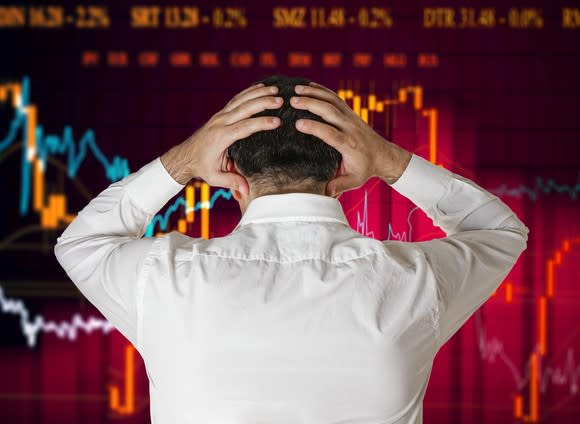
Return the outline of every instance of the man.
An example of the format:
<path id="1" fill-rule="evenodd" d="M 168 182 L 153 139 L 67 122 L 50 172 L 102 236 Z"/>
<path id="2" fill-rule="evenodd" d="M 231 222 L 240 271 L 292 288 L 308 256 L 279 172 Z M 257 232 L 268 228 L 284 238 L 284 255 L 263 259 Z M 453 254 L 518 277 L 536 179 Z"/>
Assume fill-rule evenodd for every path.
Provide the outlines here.
<path id="1" fill-rule="evenodd" d="M 135 345 L 144 360 L 149 380 L 152 423 L 310 423 L 422 423 L 422 403 L 436 352 L 494 291 L 526 247 L 528 229 L 503 202 L 474 183 L 437 166 L 380 137 L 330 89 L 307 80 L 274 76 L 242 91 L 188 139 L 98 195 L 79 214 L 58 239 L 55 252 L 60 263 L 83 294 Z M 336 196 L 360 185 L 375 175 L 419 206 L 448 237 L 415 244 L 369 238 L 351 229 Z M 141 238 L 149 221 L 193 177 L 200 177 L 210 184 L 230 188 L 244 215 L 230 235 L 206 240 L 173 232 L 157 238 Z"/>

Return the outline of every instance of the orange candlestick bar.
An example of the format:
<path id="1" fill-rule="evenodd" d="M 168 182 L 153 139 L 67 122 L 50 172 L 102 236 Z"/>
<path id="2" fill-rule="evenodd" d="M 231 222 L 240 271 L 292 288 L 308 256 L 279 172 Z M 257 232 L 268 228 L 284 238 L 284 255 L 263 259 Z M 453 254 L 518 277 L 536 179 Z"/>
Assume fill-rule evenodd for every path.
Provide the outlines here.
<path id="1" fill-rule="evenodd" d="M 414 108 L 417 110 L 421 110 L 423 106 L 423 88 L 420 86 L 418 86 L 414 88 Z"/>
<path id="2" fill-rule="evenodd" d="M 120 394 L 119 389 L 115 386 L 110 386 L 108 387 L 109 391 L 109 409 L 114 411 L 118 411 L 120 407 Z"/>
<path id="3" fill-rule="evenodd" d="M 368 109 L 366 108 L 362 108 L 361 111 L 361 119 L 366 123 L 368 123 Z"/>
<path id="4" fill-rule="evenodd" d="M 120 389 L 114 385 L 108 385 L 109 393 L 109 408 L 117 413 L 125 415 L 133 414 L 135 411 L 135 352 L 132 345 L 128 344 L 125 348 L 125 364 L 124 377 L 125 400 L 124 404 L 121 404 L 120 399 Z"/>
<path id="5" fill-rule="evenodd" d="M 357 96 L 353 96 L 353 108 L 352 108 L 356 115 L 360 116 L 361 112 L 361 96 L 355 95 Z"/>
<path id="6" fill-rule="evenodd" d="M 21 91 L 21 87 L 19 83 L 9 83 L 7 84 L 0 85 L 0 101 L 5 103 L 8 99 L 8 93 L 12 93 L 11 97 L 12 101 L 12 107 L 15 109 L 19 107 Z"/>
<path id="7" fill-rule="evenodd" d="M 372 111 L 374 111 L 376 107 L 376 95 L 372 94 L 368 96 L 368 109 Z"/>
<path id="8" fill-rule="evenodd" d="M 570 250 L 571 244 L 570 240 L 567 240 L 567 239 L 563 241 L 562 249 L 564 252 L 568 252 Z"/>
<path id="9" fill-rule="evenodd" d="M 540 296 L 538 303 L 538 337 L 539 353 L 543 356 L 545 356 L 547 352 L 547 300 L 546 296 Z"/>
<path id="10" fill-rule="evenodd" d="M 209 216 L 210 188 L 207 183 L 202 183 L 201 188 L 201 201 L 202 205 L 201 212 L 201 237 L 205 239 L 209 239 Z"/>
<path id="11" fill-rule="evenodd" d="M 11 90 L 13 95 L 12 98 L 13 103 L 13 107 L 16 108 L 19 106 L 19 102 L 21 101 L 21 88 L 20 84 L 13 84 L 9 86 Z"/>
<path id="12" fill-rule="evenodd" d="M 27 120 L 27 158 L 30 162 L 35 156 L 36 152 L 36 138 L 37 116 L 37 110 L 35 105 L 30 105 L 25 108 L 28 117 Z"/>
<path id="13" fill-rule="evenodd" d="M 505 299 L 506 303 L 511 303 L 513 299 L 513 284 L 510 282 L 506 282 L 505 287 Z"/>
<path id="14" fill-rule="evenodd" d="M 44 206 L 44 176 L 43 167 L 40 159 L 35 158 L 33 162 L 32 170 L 33 174 L 34 187 L 33 192 L 33 208 L 37 211 L 41 211 Z"/>
<path id="15" fill-rule="evenodd" d="M 532 422 L 537 422 L 539 418 L 539 383 L 540 385 L 539 376 L 539 358 L 538 354 L 534 352 L 531 356 L 530 367 L 530 378 L 529 385 L 530 407 L 529 420 Z"/>
<path id="16" fill-rule="evenodd" d="M 437 133 L 438 113 L 436 109 L 431 109 L 430 121 L 429 142 L 429 158 L 432 163 L 436 164 L 437 158 Z"/>
<path id="17" fill-rule="evenodd" d="M 59 220 L 61 220 L 65 215 L 65 211 L 66 199 L 64 194 L 51 194 L 49 197 L 48 209 L 50 209 L 52 217 L 52 228 L 57 228 Z"/>
<path id="18" fill-rule="evenodd" d="M 405 88 L 401 89 L 399 89 L 398 94 L 398 101 L 402 103 L 405 103 L 407 100 L 407 89 Z"/>
<path id="19" fill-rule="evenodd" d="M 521 394 L 517 394 L 514 399 L 514 416 L 517 418 L 522 418 L 523 416 L 523 398 Z"/>
<path id="20" fill-rule="evenodd" d="M 135 357 L 134 353 L 134 349 L 132 345 L 128 344 L 126 347 L 125 352 L 126 367 L 125 368 L 125 382 L 126 404 L 126 413 L 133 413 L 135 410 L 135 368 L 134 361 Z"/>
<path id="21" fill-rule="evenodd" d="M 437 160 L 437 125 L 438 113 L 436 109 L 430 109 L 426 110 L 423 110 L 422 115 L 428 117 L 429 121 L 429 162 L 436 164 Z"/>
<path id="22" fill-rule="evenodd" d="M 51 194 L 50 196 L 53 207 L 55 214 L 59 219 L 65 215 L 65 211 L 64 208 L 66 203 L 65 196 L 62 194 Z"/>
<path id="23" fill-rule="evenodd" d="M 554 263 L 551 259 L 547 261 L 546 268 L 546 292 L 547 296 L 552 297 L 554 293 Z"/>
<path id="24" fill-rule="evenodd" d="M 566 238 L 562 244 L 561 248 L 557 250 L 551 258 L 546 261 L 546 295 L 550 298 L 554 296 L 555 288 L 555 270 L 556 266 L 561 265 L 564 258 L 563 254 L 569 252 L 571 245 L 572 241 Z M 575 242 L 578 240 L 572 240 Z"/>
<path id="25" fill-rule="evenodd" d="M 187 222 L 194 222 L 194 217 L 195 195 L 195 189 L 192 185 L 188 185 L 186 188 L 186 218 Z"/>
<path id="26" fill-rule="evenodd" d="M 56 221 L 55 217 L 53 215 L 53 210 L 49 207 L 47 208 L 43 208 L 40 212 L 40 217 L 41 227 L 44 228 L 51 229 L 56 227 L 55 223 Z"/>

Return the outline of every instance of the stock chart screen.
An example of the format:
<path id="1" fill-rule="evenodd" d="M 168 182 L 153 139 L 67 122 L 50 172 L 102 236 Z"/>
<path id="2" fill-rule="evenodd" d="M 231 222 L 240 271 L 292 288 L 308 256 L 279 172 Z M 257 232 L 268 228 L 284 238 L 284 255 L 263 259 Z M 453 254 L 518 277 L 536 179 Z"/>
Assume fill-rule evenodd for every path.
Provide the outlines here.
<path id="1" fill-rule="evenodd" d="M 83 297 L 54 258 L 55 240 L 88 202 L 109 185 L 135 171 L 193 133 L 237 93 L 257 80 L 276 74 L 306 77 L 330 88 L 383 137 L 436 164 L 468 178 L 501 198 L 530 229 L 527 249 L 497 290 L 437 354 L 424 403 L 424 421 L 430 423 L 580 423 L 580 6 L 577 1 L 388 0 L 295 2 L 220 0 L 158 2 L 149 0 L 35 1 L 3 0 L 0 6 L 0 183 L 0 423 L 150 423 L 148 380 L 143 360 L 131 344 Z M 371 238 L 417 242 L 445 236 L 419 208 L 374 177 L 338 198 L 353 229 Z M 242 214 L 228 190 L 194 179 L 150 221 L 144 237 L 154 237 L 174 231 L 206 239 L 231 233 Z"/>

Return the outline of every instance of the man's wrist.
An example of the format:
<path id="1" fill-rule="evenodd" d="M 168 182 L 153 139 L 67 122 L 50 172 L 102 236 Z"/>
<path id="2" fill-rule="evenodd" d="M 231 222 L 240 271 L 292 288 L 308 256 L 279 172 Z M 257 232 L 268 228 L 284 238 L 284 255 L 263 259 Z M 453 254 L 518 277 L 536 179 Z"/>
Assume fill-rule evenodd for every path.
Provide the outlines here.
<path id="1" fill-rule="evenodd" d="M 387 141 L 384 146 L 383 154 L 380 155 L 380 162 L 382 166 L 377 176 L 389 184 L 392 184 L 396 182 L 404 172 L 408 165 L 413 155 L 412 153 L 401 147 L 393 143 Z"/>
<path id="2" fill-rule="evenodd" d="M 196 176 L 195 173 L 193 161 L 191 157 L 191 150 L 184 146 L 185 142 L 175 146 L 169 150 L 160 157 L 161 162 L 167 171 L 175 181 L 183 185 L 187 184 L 192 178 Z"/>

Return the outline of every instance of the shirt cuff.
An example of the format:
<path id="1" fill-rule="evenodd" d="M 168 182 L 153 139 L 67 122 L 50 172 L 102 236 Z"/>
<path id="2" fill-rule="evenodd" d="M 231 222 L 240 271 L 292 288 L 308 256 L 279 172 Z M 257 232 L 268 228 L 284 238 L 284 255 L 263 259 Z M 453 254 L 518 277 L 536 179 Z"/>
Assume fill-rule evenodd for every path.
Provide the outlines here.
<path id="1" fill-rule="evenodd" d="M 417 155 L 413 154 L 406 168 L 401 176 L 390 186 L 402 195 L 406 197 L 423 210 L 428 209 L 435 205 L 446 192 L 450 183 L 452 176 L 451 171 L 436 165 Z"/>
<path id="2" fill-rule="evenodd" d="M 186 186 L 177 182 L 167 171 L 161 161 L 160 157 L 157 158 L 145 165 L 136 172 L 127 177 L 124 182 L 124 186 L 133 203 L 148 214 L 155 214 L 173 197 L 182 190 Z"/>

